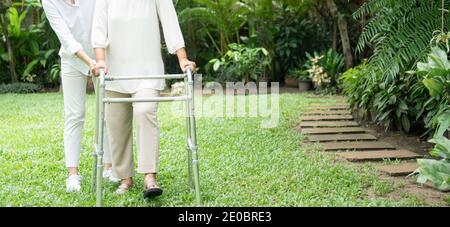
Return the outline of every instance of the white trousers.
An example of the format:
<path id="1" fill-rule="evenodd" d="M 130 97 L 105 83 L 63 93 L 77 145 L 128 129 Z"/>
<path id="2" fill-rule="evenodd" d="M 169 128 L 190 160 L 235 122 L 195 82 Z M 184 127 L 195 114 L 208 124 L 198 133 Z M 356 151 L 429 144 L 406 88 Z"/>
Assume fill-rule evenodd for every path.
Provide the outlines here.
<path id="1" fill-rule="evenodd" d="M 65 120 L 64 131 L 64 147 L 66 167 L 79 167 L 81 148 L 82 136 L 82 132 L 85 120 L 85 108 L 86 92 L 87 76 L 77 70 L 63 61 L 61 68 L 61 79 L 63 88 Z M 105 132 L 104 143 L 104 163 L 111 163 L 111 155 L 109 151 L 109 144 L 107 140 L 107 135 Z"/>

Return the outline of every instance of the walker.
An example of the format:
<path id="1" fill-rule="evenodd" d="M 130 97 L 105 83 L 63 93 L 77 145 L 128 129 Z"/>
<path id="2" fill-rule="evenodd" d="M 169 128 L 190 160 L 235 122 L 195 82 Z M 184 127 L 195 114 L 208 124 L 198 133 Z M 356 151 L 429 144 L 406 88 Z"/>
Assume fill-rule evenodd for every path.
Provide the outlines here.
<path id="1" fill-rule="evenodd" d="M 103 170 L 104 166 L 103 161 L 103 142 L 105 126 L 105 104 L 124 103 L 155 102 L 185 102 L 186 112 L 187 145 L 188 161 L 188 182 L 190 186 L 195 192 L 195 201 L 197 206 L 201 206 L 198 159 L 198 148 L 196 138 L 196 124 L 194 102 L 194 85 L 192 69 L 189 68 L 185 74 L 146 76 L 121 77 L 117 76 L 106 76 L 102 69 L 96 83 L 96 119 L 94 147 L 91 181 L 91 190 L 96 193 L 96 207 L 102 207 L 102 193 Z M 135 98 L 108 98 L 105 94 L 106 81 L 131 80 L 140 80 L 142 79 L 148 80 L 155 79 L 184 79 L 185 85 L 185 96 L 169 97 Z"/>

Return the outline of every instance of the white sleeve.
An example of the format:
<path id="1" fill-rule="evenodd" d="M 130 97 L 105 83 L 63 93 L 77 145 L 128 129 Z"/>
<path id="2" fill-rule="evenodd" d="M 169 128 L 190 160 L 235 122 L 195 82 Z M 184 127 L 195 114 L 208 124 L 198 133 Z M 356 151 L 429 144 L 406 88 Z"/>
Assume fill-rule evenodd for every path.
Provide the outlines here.
<path id="1" fill-rule="evenodd" d="M 93 19 L 92 34 L 92 47 L 95 48 L 107 48 L 109 44 L 108 33 L 108 4 L 107 0 L 97 0 L 96 3 L 94 15 Z"/>
<path id="2" fill-rule="evenodd" d="M 68 51 L 72 54 L 76 54 L 78 52 L 83 49 L 82 45 L 75 39 L 72 33 L 62 17 L 56 7 L 52 2 L 47 0 L 43 0 L 42 3 L 46 16 L 52 28 L 55 32 L 58 37 L 60 42 L 64 49 Z"/>
<path id="3" fill-rule="evenodd" d="M 168 50 L 170 54 L 175 54 L 177 50 L 185 47 L 185 44 L 178 20 L 177 14 L 172 0 L 156 0 L 157 9 L 159 18 L 161 22 L 163 29 L 165 41 L 167 45 Z"/>

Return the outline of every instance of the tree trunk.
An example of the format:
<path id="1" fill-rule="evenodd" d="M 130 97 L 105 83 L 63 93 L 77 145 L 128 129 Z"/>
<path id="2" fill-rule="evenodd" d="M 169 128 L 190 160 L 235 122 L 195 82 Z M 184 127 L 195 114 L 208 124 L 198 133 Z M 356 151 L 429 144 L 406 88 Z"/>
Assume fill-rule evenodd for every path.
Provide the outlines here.
<path id="1" fill-rule="evenodd" d="M 221 52 L 220 54 L 222 55 L 226 53 L 227 49 L 227 47 L 225 43 L 226 42 L 225 40 L 225 36 L 224 32 L 220 32 L 220 46 Z"/>
<path id="2" fill-rule="evenodd" d="M 339 29 L 342 45 L 342 46 L 346 61 L 346 67 L 349 68 L 353 67 L 353 59 L 352 50 L 350 45 L 350 41 L 348 31 L 348 25 L 347 21 L 344 16 L 340 13 L 339 12 L 337 6 L 334 1 L 335 0 L 326 0 L 326 2 L 331 14 L 334 18 L 337 18 L 337 24 Z"/>
<path id="3" fill-rule="evenodd" d="M 334 24 L 331 26 L 333 26 L 332 39 L 332 49 L 336 51 L 337 51 L 337 27 L 336 23 L 332 23 Z"/>
<path id="4" fill-rule="evenodd" d="M 8 53 L 9 65 L 11 80 L 11 82 L 15 83 L 18 82 L 18 77 L 15 68 L 16 68 L 15 65 L 14 54 L 11 41 L 8 35 L 8 33 L 7 26 L 8 26 L 5 15 L 3 14 L 4 13 L 0 14 L 0 21 L 3 33 L 5 37 L 6 41 L 6 45 Z M 3 7 L 3 6 L 4 5 L 0 6 Z"/>

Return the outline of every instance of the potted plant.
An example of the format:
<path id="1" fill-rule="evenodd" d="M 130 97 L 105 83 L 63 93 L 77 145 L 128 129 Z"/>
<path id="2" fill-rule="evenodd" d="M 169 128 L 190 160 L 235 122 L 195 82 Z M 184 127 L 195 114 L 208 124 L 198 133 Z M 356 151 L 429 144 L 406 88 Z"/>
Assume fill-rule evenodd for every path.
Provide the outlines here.
<path id="1" fill-rule="evenodd" d="M 302 92 L 308 91 L 312 89 L 312 81 L 309 76 L 309 74 L 307 71 L 301 70 L 297 70 L 296 73 L 297 78 L 298 82 L 299 91 Z"/>
<path id="2" fill-rule="evenodd" d="M 287 87 L 296 88 L 299 86 L 299 81 L 297 75 L 297 70 L 289 70 L 287 75 L 285 77 L 285 84 Z"/>

